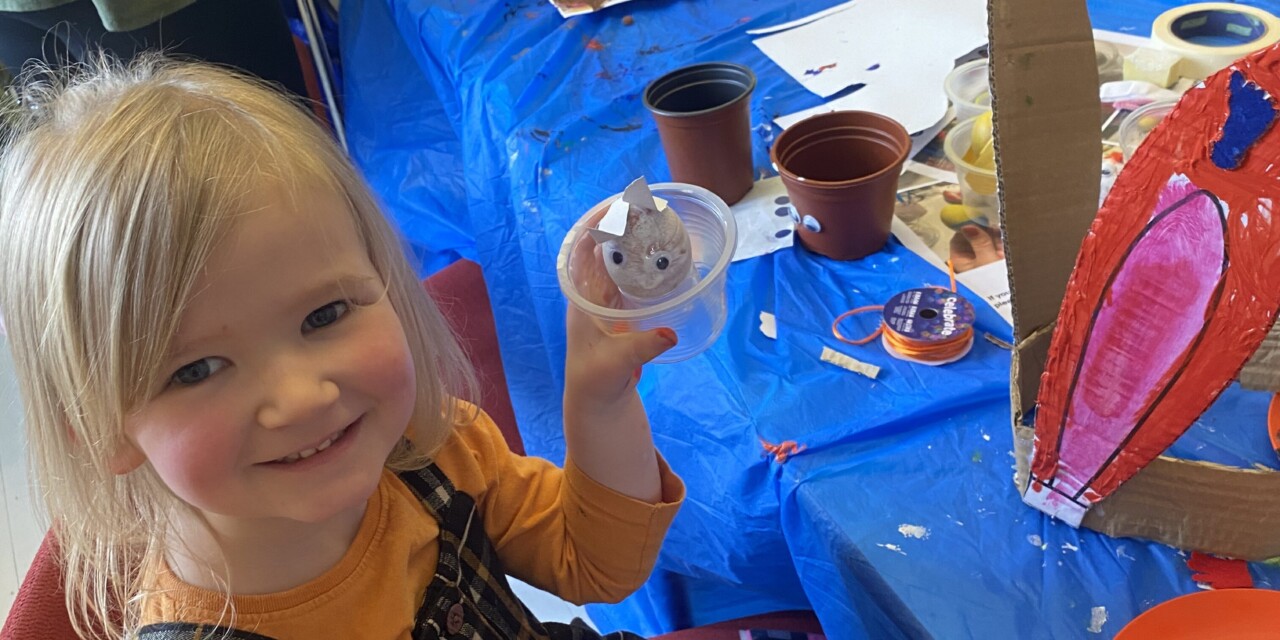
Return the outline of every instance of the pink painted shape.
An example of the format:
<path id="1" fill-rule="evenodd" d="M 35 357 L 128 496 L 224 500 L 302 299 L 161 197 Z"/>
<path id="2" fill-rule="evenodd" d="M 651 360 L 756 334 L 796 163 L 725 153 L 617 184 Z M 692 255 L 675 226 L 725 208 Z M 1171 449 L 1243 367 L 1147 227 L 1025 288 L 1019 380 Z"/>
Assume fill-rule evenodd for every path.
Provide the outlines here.
<path id="1" fill-rule="evenodd" d="M 1106 464 L 1169 381 L 1171 369 L 1176 368 L 1201 331 L 1210 311 L 1209 306 L 1224 269 L 1225 239 L 1221 213 L 1207 194 L 1199 192 L 1155 222 L 1135 243 L 1129 256 L 1121 263 L 1094 322 L 1086 352 L 1082 358 L 1078 379 L 1069 403 L 1059 455 L 1060 463 L 1054 487 L 1072 496 Z M 1159 206 L 1163 209 L 1172 194 L 1196 193 L 1185 183 L 1168 185 Z"/>

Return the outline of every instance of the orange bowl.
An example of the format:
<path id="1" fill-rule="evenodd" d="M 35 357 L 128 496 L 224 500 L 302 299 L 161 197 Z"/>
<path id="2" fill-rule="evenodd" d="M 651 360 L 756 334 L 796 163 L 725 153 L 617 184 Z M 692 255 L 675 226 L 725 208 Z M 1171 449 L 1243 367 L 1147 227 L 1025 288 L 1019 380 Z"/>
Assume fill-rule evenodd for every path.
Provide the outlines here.
<path id="1" fill-rule="evenodd" d="M 1275 640 L 1280 628 L 1280 592 L 1260 589 L 1226 589 L 1197 592 L 1179 597 L 1156 606 L 1137 617 L 1118 633 L 1115 640 L 1188 640 L 1192 639 L 1237 640 Z"/>

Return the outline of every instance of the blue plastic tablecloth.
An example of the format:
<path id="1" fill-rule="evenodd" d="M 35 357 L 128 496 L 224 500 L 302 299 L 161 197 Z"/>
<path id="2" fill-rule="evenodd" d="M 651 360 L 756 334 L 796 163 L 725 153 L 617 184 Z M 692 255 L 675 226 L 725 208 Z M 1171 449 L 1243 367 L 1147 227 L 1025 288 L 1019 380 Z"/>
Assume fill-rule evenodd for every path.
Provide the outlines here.
<path id="1" fill-rule="evenodd" d="M 994 381 L 967 402 L 952 404 L 932 420 L 906 425 L 892 435 L 858 439 L 791 460 L 784 466 L 782 512 L 794 563 L 812 604 L 827 629 L 837 629 L 839 638 L 892 638 L 905 637 L 1021 639 L 1110 638 L 1141 612 L 1173 597 L 1197 591 L 1184 552 L 1159 544 L 1132 539 L 1119 539 L 1070 527 L 1022 505 L 1014 487 L 1012 443 L 1007 407 L 999 402 L 1007 388 Z M 1226 460 L 1246 466 L 1253 454 L 1246 445 L 1265 451 L 1266 394 L 1232 388 L 1179 443 L 1172 453 L 1185 458 Z M 1235 450 L 1206 456 L 1200 446 L 1228 421 L 1240 438 Z M 1251 568 L 1258 588 L 1280 588 L 1280 568 L 1255 563 Z"/>
<path id="2" fill-rule="evenodd" d="M 1111 540 L 1051 523 L 1022 505 L 1012 489 L 1007 395 L 1008 355 L 983 339 L 961 363 L 938 369 L 900 363 L 878 349 L 840 346 L 829 335 L 830 318 L 850 307 L 879 303 L 902 289 L 945 282 L 946 276 L 892 241 L 884 251 L 861 261 L 839 264 L 796 249 L 736 263 L 728 271 L 729 319 L 720 341 L 701 357 L 647 370 L 641 386 L 659 448 L 688 485 L 688 500 L 676 519 L 650 582 L 620 605 L 590 608 L 599 626 L 652 633 L 770 610 L 814 607 L 833 638 L 931 634 L 937 637 L 1024 637 L 1011 628 L 1064 638 L 1083 635 L 1092 606 L 1108 608 L 1107 634 L 1150 604 L 1193 589 L 1176 551 L 1149 543 Z M 760 80 L 752 100 L 755 164 L 767 176 L 773 117 L 820 103 L 751 45 L 745 30 L 801 18 L 838 0 L 639 0 L 596 14 L 562 20 L 546 0 L 344 0 L 342 10 L 347 125 L 351 152 L 422 260 L 424 275 L 463 255 L 484 266 L 512 396 L 527 451 L 555 460 L 563 459 L 560 405 L 564 350 L 564 305 L 553 267 L 560 240 L 580 213 L 641 175 L 658 182 L 669 178 L 654 125 L 640 103 L 644 84 L 666 71 L 695 61 L 730 60 L 752 67 Z M 1216 431 L 1213 414 L 1177 446 L 1179 455 L 1247 464 L 1265 450 L 1265 435 L 1237 441 Z M 1090 3 L 1096 27 L 1143 33 L 1168 1 Z M 875 382 L 817 360 L 824 344 L 886 368 Z M 809 449 L 782 466 L 762 456 L 761 441 L 798 440 Z M 1254 415 L 1260 400 L 1235 391 L 1219 411 Z M 1008 339 L 1008 327 L 983 306 L 978 329 Z M 778 315 L 778 341 L 768 340 L 756 330 L 760 310 Z M 928 539 L 906 538 L 896 528 L 903 524 L 929 529 Z M 1080 549 L 1055 556 L 1065 543 Z"/>

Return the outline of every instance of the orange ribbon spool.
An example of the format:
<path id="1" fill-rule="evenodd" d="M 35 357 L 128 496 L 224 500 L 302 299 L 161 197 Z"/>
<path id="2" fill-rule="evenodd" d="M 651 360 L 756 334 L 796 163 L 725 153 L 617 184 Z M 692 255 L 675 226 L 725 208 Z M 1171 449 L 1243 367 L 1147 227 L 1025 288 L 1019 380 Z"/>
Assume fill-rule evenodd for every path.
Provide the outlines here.
<path id="1" fill-rule="evenodd" d="M 973 326 L 965 326 L 948 338 L 923 340 L 914 338 L 897 330 L 887 321 L 883 320 L 876 330 L 863 338 L 853 339 L 846 337 L 840 330 L 839 325 L 848 318 L 863 313 L 884 310 L 885 305 L 874 305 L 855 308 L 845 312 L 836 317 L 832 324 L 831 329 L 835 338 L 847 344 L 858 346 L 867 344 L 879 337 L 883 337 L 883 341 L 888 348 L 906 359 L 930 364 L 950 362 L 964 355 L 971 346 L 974 336 Z M 951 284 L 951 293 L 957 291 L 954 271 L 948 262 Z M 933 291 L 942 291 L 941 287 L 934 287 Z M 904 294 L 898 294 L 895 299 L 899 298 Z"/>

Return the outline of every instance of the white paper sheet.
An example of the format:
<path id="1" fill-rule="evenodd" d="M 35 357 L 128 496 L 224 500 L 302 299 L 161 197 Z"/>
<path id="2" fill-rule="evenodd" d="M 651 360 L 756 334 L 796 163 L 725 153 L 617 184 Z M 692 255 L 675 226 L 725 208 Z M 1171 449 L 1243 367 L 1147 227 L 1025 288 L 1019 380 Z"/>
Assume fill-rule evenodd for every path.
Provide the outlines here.
<path id="1" fill-rule="evenodd" d="M 766 35 L 783 31 L 804 25 L 835 13 L 842 11 L 851 7 L 855 4 L 856 0 L 854 0 L 823 10 L 802 18 L 786 23 L 769 27 L 765 27 L 746 31 L 747 35 Z"/>
<path id="2" fill-rule="evenodd" d="M 1000 260 L 957 275 L 957 280 L 982 297 L 995 309 L 1006 322 L 1013 325 L 1012 310 L 1012 302 L 1008 278 L 1006 261 Z"/>
<path id="3" fill-rule="evenodd" d="M 776 119 L 783 129 L 812 114 L 841 109 L 857 109 L 877 112 L 899 120 L 910 133 L 927 129 L 944 118 L 948 106 L 942 83 L 958 59 L 987 42 L 986 0 L 858 0 L 853 6 L 798 27 L 754 40 L 755 44 L 799 83 L 820 96 L 828 97 L 857 84 L 866 84 L 860 89 L 815 108 Z"/>
<path id="4" fill-rule="evenodd" d="M 952 111 L 948 108 L 942 120 L 939 121 L 926 129 L 911 134 L 911 149 L 908 156 L 908 160 L 913 158 L 938 135 L 939 132 L 950 122 L 953 117 Z M 954 179 L 954 175 L 949 177 L 940 179 Z"/>
<path id="5" fill-rule="evenodd" d="M 737 245 L 732 261 L 739 261 L 770 253 L 794 245 L 794 223 L 791 217 L 790 201 L 780 177 L 775 176 L 755 183 L 743 199 L 731 207 L 737 226 Z"/>

